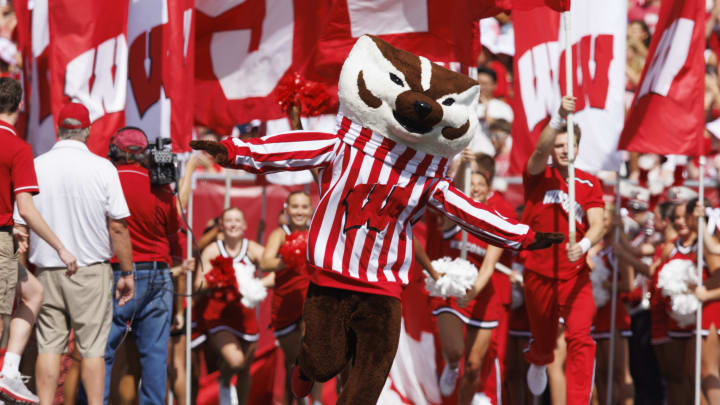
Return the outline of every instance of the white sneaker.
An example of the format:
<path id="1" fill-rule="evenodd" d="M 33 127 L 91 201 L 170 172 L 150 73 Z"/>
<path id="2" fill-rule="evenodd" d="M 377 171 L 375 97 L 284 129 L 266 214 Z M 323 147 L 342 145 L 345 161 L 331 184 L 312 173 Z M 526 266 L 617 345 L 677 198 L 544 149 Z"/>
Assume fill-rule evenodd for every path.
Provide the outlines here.
<path id="1" fill-rule="evenodd" d="M 452 369 L 447 363 L 444 368 L 440 378 L 439 385 L 442 396 L 447 397 L 451 396 L 455 388 L 456 384 L 459 374 L 459 369 Z"/>
<path id="2" fill-rule="evenodd" d="M 476 393 L 473 397 L 471 404 L 472 405 L 492 405 L 492 403 L 489 397 L 488 397 L 483 393 Z"/>
<path id="3" fill-rule="evenodd" d="M 547 377 L 546 368 L 544 365 L 540 366 L 531 363 L 527 373 L 527 382 L 529 389 L 534 396 L 538 396 L 542 395 L 546 388 L 548 379 Z"/>
<path id="4" fill-rule="evenodd" d="M 29 381 L 29 377 L 19 375 L 15 377 L 9 377 L 4 375 L 0 375 L 0 398 L 11 403 L 30 404 L 39 404 L 39 398 L 30 391 L 24 384 Z"/>

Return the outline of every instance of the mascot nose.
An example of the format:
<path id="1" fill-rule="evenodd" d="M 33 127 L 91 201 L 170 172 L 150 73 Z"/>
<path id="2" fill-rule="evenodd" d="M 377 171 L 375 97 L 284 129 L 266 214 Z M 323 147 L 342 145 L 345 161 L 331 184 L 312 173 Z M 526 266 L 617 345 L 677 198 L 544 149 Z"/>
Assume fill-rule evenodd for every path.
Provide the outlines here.
<path id="1" fill-rule="evenodd" d="M 428 104 L 422 101 L 416 101 L 414 104 L 414 109 L 418 114 L 421 118 L 425 118 L 432 110 L 432 107 Z"/>

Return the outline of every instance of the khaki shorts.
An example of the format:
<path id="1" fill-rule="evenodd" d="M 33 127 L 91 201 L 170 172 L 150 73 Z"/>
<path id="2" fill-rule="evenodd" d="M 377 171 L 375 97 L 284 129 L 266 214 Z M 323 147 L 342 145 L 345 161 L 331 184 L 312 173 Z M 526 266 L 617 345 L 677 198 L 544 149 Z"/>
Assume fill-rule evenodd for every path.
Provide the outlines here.
<path id="1" fill-rule="evenodd" d="M 13 237 L 10 232 L 0 231 L 0 315 L 11 315 L 15 297 L 18 275 L 18 260 L 15 254 Z"/>
<path id="2" fill-rule="evenodd" d="M 65 275 L 66 268 L 39 268 L 36 272 L 36 276 L 44 288 L 43 304 L 38 315 L 36 333 L 39 353 L 61 354 L 66 351 L 70 329 L 74 330 L 76 347 L 83 358 L 104 357 L 112 320 L 113 302 L 112 298 L 113 276 L 110 264 L 100 263 L 85 267 L 79 267 L 76 273 L 69 278 Z"/>

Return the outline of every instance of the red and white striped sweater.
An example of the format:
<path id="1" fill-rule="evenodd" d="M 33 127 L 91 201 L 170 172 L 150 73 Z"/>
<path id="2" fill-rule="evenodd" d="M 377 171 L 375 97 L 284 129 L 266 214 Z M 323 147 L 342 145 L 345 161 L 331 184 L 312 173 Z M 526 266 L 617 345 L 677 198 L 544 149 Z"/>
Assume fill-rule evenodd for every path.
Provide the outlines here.
<path id="1" fill-rule="evenodd" d="M 483 204 L 475 202 L 453 187 L 450 180 L 444 177 L 447 169 L 447 159 L 416 151 L 339 116 L 337 133 L 296 131 L 245 141 L 227 139 L 222 142 L 227 147 L 230 167 L 257 173 L 302 170 L 316 168 L 321 170 L 320 201 L 311 223 L 308 241 L 308 260 L 313 269 L 312 282 L 322 286 L 399 297 L 408 277 L 413 257 L 412 226 L 423 217 L 427 205 L 437 209 L 477 237 L 494 245 L 517 250 L 532 243 L 535 234 L 528 226 L 498 215 Z"/>

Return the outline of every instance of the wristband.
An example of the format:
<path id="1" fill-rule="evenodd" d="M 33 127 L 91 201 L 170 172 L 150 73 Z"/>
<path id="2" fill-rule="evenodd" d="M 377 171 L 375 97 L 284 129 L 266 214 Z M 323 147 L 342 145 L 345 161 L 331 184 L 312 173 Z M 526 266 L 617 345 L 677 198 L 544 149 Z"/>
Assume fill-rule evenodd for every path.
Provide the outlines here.
<path id="1" fill-rule="evenodd" d="M 121 271 L 120 274 L 121 277 L 126 277 L 131 276 L 133 275 L 133 271 Z"/>
<path id="2" fill-rule="evenodd" d="M 587 253 L 587 252 L 590 248 L 592 245 L 591 241 L 587 238 L 584 237 L 578 244 L 581 247 L 583 254 Z"/>
<path id="3" fill-rule="evenodd" d="M 566 124 L 566 120 L 559 115 L 559 113 L 554 113 L 549 123 L 549 126 L 554 129 L 558 131 L 562 129 L 562 127 Z"/>

